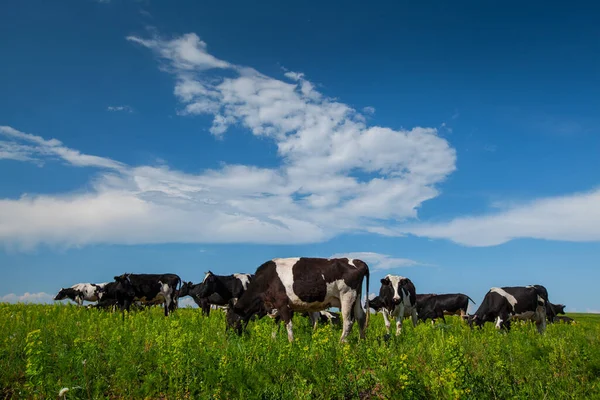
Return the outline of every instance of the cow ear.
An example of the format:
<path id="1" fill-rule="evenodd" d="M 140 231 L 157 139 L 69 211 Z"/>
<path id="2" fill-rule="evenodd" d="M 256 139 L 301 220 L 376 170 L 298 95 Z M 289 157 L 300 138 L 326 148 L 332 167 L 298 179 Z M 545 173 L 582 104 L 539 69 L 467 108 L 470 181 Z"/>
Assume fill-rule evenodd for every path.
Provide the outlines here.
<path id="1" fill-rule="evenodd" d="M 381 279 L 381 283 L 384 285 L 388 285 L 390 283 L 389 278 L 386 277 L 386 278 Z"/>

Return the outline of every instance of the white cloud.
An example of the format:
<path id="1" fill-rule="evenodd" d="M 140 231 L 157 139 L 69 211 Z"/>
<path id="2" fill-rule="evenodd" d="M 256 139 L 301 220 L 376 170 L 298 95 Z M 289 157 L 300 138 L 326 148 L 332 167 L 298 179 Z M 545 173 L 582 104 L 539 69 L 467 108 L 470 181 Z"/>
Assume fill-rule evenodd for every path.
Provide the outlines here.
<path id="1" fill-rule="evenodd" d="M 22 295 L 17 295 L 13 293 L 8 294 L 0 297 L 0 302 L 9 303 L 53 303 L 53 296 L 45 292 L 33 293 L 26 292 Z"/>
<path id="2" fill-rule="evenodd" d="M 513 239 L 526 238 L 582 242 L 591 241 L 600 241 L 600 189 L 589 192 L 564 196 L 544 198 L 533 201 L 529 203 L 516 205 L 509 203 L 503 211 L 487 215 L 457 218 L 448 222 L 429 224 L 408 225 L 401 229 L 402 232 L 424 237 L 449 239 L 457 243 L 469 246 L 490 246 L 502 244 Z"/>
<path id="3" fill-rule="evenodd" d="M 367 263 L 372 271 L 383 270 L 387 270 L 406 267 L 423 266 L 428 265 L 410 259 L 398 258 L 383 254 L 372 252 L 351 252 L 349 253 L 338 253 L 331 256 L 331 258 L 346 258 L 359 259 Z"/>
<path id="4" fill-rule="evenodd" d="M 301 73 L 285 73 L 292 83 L 266 76 L 250 68 L 234 65 L 208 54 L 206 45 L 194 33 L 170 40 L 137 38 L 132 36 L 127 39 L 153 50 L 161 61 L 161 68 L 175 76 L 174 94 L 182 106 L 180 114 L 211 114 L 214 118 L 211 133 L 224 136 L 229 126 L 236 124 L 276 143 L 281 164 L 272 168 L 260 168 L 248 165 L 229 165 L 195 174 L 172 170 L 166 166 L 129 166 L 111 159 L 81 154 L 54 139 L 48 140 L 7 127 L 1 132 L 23 147 L 5 150 L 14 159 L 42 161 L 58 157 L 75 166 L 93 166 L 105 169 L 92 181 L 88 192 L 69 195 L 33 196 L 0 200 L 0 240 L 11 247 L 32 248 L 41 243 L 64 246 L 80 246 L 90 243 L 231 242 L 267 243 L 301 243 L 320 242 L 343 232 L 360 231 L 395 234 L 387 225 L 415 217 L 422 202 L 438 195 L 436 185 L 455 169 L 455 152 L 435 129 L 418 127 L 406 131 L 366 125 L 362 115 L 347 105 L 323 96 Z"/>
<path id="5" fill-rule="evenodd" d="M 83 167 L 92 167 L 114 169 L 121 169 L 124 164 L 102 157 L 84 154 L 63 145 L 59 140 L 53 139 L 47 140 L 39 136 L 27 133 L 21 132 L 9 126 L 0 126 L 0 136 L 4 136 L 6 140 L 0 140 L 0 158 L 35 162 L 42 165 L 46 159 L 59 158 L 65 161 L 72 166 Z"/>
<path id="6" fill-rule="evenodd" d="M 370 115 L 374 115 L 376 110 L 375 109 L 375 108 L 371 106 L 366 106 L 368 107 L 364 107 L 363 110 L 364 113 Z"/>
<path id="7" fill-rule="evenodd" d="M 122 105 L 124 106 L 109 106 L 107 107 L 107 111 L 116 112 L 121 112 L 132 113 L 133 111 L 133 110 L 130 106 L 126 105 Z"/>

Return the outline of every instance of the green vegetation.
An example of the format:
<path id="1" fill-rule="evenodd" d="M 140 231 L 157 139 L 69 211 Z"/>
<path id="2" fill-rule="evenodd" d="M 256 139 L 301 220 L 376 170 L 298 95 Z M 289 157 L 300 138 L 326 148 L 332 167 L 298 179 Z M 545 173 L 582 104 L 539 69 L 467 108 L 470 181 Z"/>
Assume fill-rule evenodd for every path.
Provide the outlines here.
<path id="1" fill-rule="evenodd" d="M 62 388 L 72 388 L 66 394 L 67 399 L 127 398 L 132 399 L 229 399 L 258 398 L 262 399 L 429 398 L 517 399 L 536 398 L 600 398 L 600 315 L 571 315 L 578 321 L 578 325 L 550 324 L 545 335 L 539 336 L 531 324 L 517 326 L 508 334 L 497 332 L 490 323 L 482 330 L 471 330 L 457 318 L 448 318 L 448 325 L 423 323 L 414 328 L 406 322 L 403 334 L 385 341 L 381 315 L 371 315 L 367 341 L 358 341 L 358 331 L 355 325 L 348 345 L 339 344 L 340 329 L 324 326 L 312 333 L 307 318 L 294 317 L 296 342 L 289 344 L 283 326 L 275 340 L 270 337 L 275 324 L 268 318 L 249 324 L 249 335 L 239 337 L 225 331 L 224 313 L 214 310 L 209 318 L 203 317 L 198 309 L 180 309 L 168 318 L 164 317 L 160 308 L 129 314 L 122 322 L 121 314 L 62 305 L 18 305 L 0 304 L 0 398 L 56 398 Z"/>

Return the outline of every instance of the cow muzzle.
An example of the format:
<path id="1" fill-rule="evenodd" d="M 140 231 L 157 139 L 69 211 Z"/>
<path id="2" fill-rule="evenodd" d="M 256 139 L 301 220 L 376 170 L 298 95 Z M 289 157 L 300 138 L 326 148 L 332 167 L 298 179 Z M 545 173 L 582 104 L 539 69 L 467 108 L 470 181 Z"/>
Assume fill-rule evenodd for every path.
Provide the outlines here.
<path id="1" fill-rule="evenodd" d="M 394 305 L 398 305 L 401 301 L 400 297 L 394 297 L 392 300 L 392 301 Z"/>

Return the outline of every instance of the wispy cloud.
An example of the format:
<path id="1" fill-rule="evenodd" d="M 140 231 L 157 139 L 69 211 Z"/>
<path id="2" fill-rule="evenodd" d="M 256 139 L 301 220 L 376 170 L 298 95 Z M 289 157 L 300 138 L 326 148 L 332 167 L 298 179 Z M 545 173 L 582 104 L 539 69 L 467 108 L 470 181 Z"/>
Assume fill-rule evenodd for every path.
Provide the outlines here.
<path id="1" fill-rule="evenodd" d="M 371 106 L 367 106 L 362 109 L 365 114 L 370 115 L 374 115 L 376 111 L 376 109 L 375 108 Z"/>
<path id="2" fill-rule="evenodd" d="M 0 302 L 9 303 L 53 303 L 53 296 L 45 292 L 33 293 L 26 292 L 22 295 L 19 295 L 12 293 L 0 297 Z"/>
<path id="3" fill-rule="evenodd" d="M 351 252 L 349 253 L 338 253 L 331 256 L 331 258 L 346 258 L 359 259 L 365 262 L 369 265 L 370 269 L 375 271 L 380 270 L 387 270 L 399 268 L 421 266 L 428 266 L 428 265 L 414 260 L 403 258 L 398 258 L 383 254 L 372 252 Z"/>
<path id="4" fill-rule="evenodd" d="M 109 106 L 107 107 L 107 111 L 116 112 L 121 112 L 132 113 L 133 111 L 133 110 L 130 106 L 126 105 L 121 105 L 123 106 Z"/>
<path id="5" fill-rule="evenodd" d="M 523 238 L 584 242 L 589 241 L 600 241 L 600 188 L 593 191 L 562 196 L 538 199 L 524 204 L 502 203 L 504 209 L 500 212 L 476 216 L 460 217 L 447 222 L 431 224 L 425 223 L 405 226 L 400 232 L 431 238 L 448 239 L 467 246 L 489 246 L 498 245 L 514 239 Z"/>
<path id="6" fill-rule="evenodd" d="M 92 167 L 114 169 L 119 170 L 125 165 L 107 158 L 84 154 L 76 150 L 64 146 L 62 142 L 56 139 L 51 139 L 47 140 L 39 136 L 19 131 L 9 126 L 0 126 L 0 137 L 5 137 L 0 142 L 0 158 L 24 161 L 31 161 L 41 165 L 45 161 L 58 158 L 73 166 L 82 167 Z"/>

